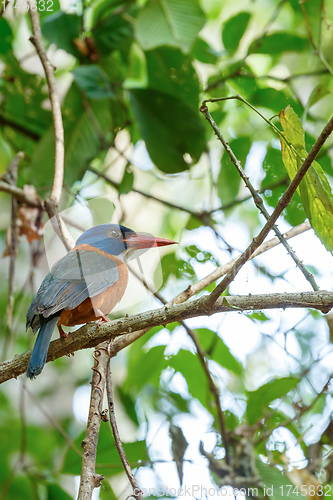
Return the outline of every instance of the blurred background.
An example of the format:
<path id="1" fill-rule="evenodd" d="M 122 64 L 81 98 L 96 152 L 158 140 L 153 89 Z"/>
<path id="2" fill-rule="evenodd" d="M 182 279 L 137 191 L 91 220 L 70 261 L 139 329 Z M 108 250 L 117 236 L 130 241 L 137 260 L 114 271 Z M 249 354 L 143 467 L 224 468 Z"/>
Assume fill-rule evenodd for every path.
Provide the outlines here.
<path id="1" fill-rule="evenodd" d="M 83 0 L 77 1 L 41 0 L 37 2 L 45 48 L 53 65 L 62 108 L 65 133 L 65 175 L 60 209 L 74 238 L 91 225 L 112 221 L 179 242 L 177 247 L 149 251 L 143 266 L 152 284 L 167 301 L 243 251 L 265 223 L 233 165 L 199 109 L 204 98 L 240 95 L 278 127 L 278 114 L 290 104 L 302 122 L 308 152 L 331 115 L 333 107 L 332 48 L 333 5 L 330 1 L 222 0 Z M 289 309 L 219 314 L 187 320 L 185 324 L 195 332 L 218 390 L 230 455 L 230 469 L 225 469 L 225 453 L 216 404 L 196 349 L 185 328 L 177 323 L 153 329 L 112 360 L 116 414 L 125 450 L 146 498 L 215 498 L 220 487 L 226 497 L 236 495 L 228 476 L 238 479 L 239 488 L 259 484 L 274 488 L 272 499 L 285 498 L 287 485 L 293 485 L 287 496 L 299 497 L 301 485 L 306 485 L 305 497 L 330 496 L 333 477 L 332 447 L 332 317 L 313 310 Z M 3 361 L 32 347 L 34 340 L 31 330 L 25 333 L 25 313 L 46 272 L 66 252 L 52 232 L 46 213 L 25 203 L 14 203 L 1 184 L 8 182 L 6 169 L 19 150 L 25 154 L 18 167 L 17 185 L 27 196 L 47 198 L 54 174 L 54 136 L 48 90 L 41 63 L 29 38 L 32 30 L 26 0 L 0 2 L 0 185 L 1 317 L 0 352 Z M 89 349 L 47 364 L 39 378 L 27 381 L 25 375 L 2 384 L 0 402 L 0 499 L 59 499 L 76 498 L 81 467 L 80 444 L 83 438 L 89 408 L 92 354 Z M 233 99 L 209 105 L 209 110 L 256 189 L 261 192 L 267 211 L 271 212 L 290 181 L 281 156 L 280 142 L 272 127 L 244 102 Z M 247 263 L 228 289 L 228 294 L 245 294 L 311 291 L 311 287 L 285 250 L 279 246 Z M 131 493 L 107 423 L 102 423 L 97 458 L 97 472 L 105 475 L 103 486 L 94 492 L 94 499 L 125 499 Z M 320 289 L 331 290 L 333 279 L 332 255 L 310 229 L 289 241 L 300 259 L 314 275 Z M 110 318 L 152 309 L 161 306 L 155 295 L 133 285 Z M 298 191 L 277 223 L 281 233 L 307 220 Z M 323 147 L 317 158 L 329 182 L 332 182 L 332 138 Z M 14 252 L 10 250 L 13 240 L 13 227 L 17 235 Z M 201 293 L 213 290 L 212 284 Z"/>

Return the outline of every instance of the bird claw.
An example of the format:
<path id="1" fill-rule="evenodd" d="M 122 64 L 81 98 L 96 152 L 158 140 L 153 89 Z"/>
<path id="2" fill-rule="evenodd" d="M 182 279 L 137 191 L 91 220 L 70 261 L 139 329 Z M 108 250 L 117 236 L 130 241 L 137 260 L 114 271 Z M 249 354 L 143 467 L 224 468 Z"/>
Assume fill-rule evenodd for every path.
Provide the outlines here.
<path id="1" fill-rule="evenodd" d="M 100 327 L 103 323 L 110 322 L 110 319 L 105 315 L 104 314 L 100 309 L 96 309 L 97 313 L 101 316 L 101 318 L 97 320 L 97 328 L 100 329 Z"/>
<path id="2" fill-rule="evenodd" d="M 64 339 L 68 340 L 68 335 L 63 329 L 61 325 L 56 325 L 58 326 L 58 330 L 59 332 L 60 338 L 64 338 Z"/>

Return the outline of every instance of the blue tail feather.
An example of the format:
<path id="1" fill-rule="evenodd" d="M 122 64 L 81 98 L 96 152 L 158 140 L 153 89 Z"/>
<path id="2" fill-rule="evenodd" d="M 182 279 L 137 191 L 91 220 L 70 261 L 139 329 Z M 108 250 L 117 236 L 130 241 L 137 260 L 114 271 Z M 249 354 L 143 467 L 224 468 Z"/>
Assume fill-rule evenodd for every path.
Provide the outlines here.
<path id="1" fill-rule="evenodd" d="M 60 314 L 56 314 L 49 318 L 40 317 L 41 328 L 40 329 L 32 352 L 26 373 L 28 378 L 33 379 L 39 374 L 40 374 L 46 362 L 47 354 L 52 335 L 57 323 Z"/>

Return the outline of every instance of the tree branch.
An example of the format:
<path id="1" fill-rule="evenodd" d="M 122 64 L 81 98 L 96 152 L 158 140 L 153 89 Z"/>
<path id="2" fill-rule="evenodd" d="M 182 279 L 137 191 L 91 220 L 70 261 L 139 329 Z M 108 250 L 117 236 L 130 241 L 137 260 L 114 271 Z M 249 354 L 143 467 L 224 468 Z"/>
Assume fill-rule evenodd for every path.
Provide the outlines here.
<path id="1" fill-rule="evenodd" d="M 29 39 L 34 45 L 43 66 L 49 91 L 49 95 L 51 104 L 54 130 L 55 144 L 54 178 L 49 201 L 54 203 L 57 206 L 60 200 L 62 190 L 64 169 L 64 133 L 60 103 L 56 88 L 56 84 L 54 74 L 54 67 L 49 60 L 47 56 L 46 51 L 42 42 L 42 36 L 38 10 L 33 10 L 33 1 L 31 0 L 29 12 L 31 21 L 33 35 Z"/>
<path id="2" fill-rule="evenodd" d="M 225 149 L 232 163 L 234 164 L 244 183 L 249 190 L 257 208 L 267 221 L 271 218 L 264 205 L 263 200 L 259 193 L 253 186 L 249 178 L 243 169 L 240 162 L 237 158 L 227 142 L 225 140 L 219 128 L 213 119 L 206 106 L 202 106 L 201 110 L 207 120 Z M 280 241 L 294 261 L 296 265 L 301 271 L 306 279 L 311 285 L 314 291 L 319 290 L 319 288 L 313 276 L 307 269 L 290 246 L 275 224 L 271 227 Z"/>
<path id="3" fill-rule="evenodd" d="M 105 386 L 107 365 L 109 357 L 107 347 L 104 343 L 96 348 L 93 354 L 95 363 L 92 369 L 93 373 L 91 396 L 88 421 L 85 437 L 81 444 L 83 450 L 80 486 L 78 496 L 78 500 L 90 500 L 94 489 L 100 486 L 104 476 L 96 473 L 95 469 L 96 461 L 97 448 L 100 426 L 102 420 L 107 420 L 105 413 L 101 409 L 103 401 L 104 390 Z"/>
<path id="4" fill-rule="evenodd" d="M 111 364 L 111 357 L 109 357 L 107 368 L 106 378 L 106 382 L 108 405 L 109 408 L 110 422 L 117 450 L 125 471 L 133 490 L 133 494 L 132 496 L 138 500 L 143 500 L 143 494 L 139 486 L 133 473 L 123 447 L 118 428 L 114 410 L 113 395 L 112 387 Z"/>
<path id="5" fill-rule="evenodd" d="M 51 361 L 79 350 L 94 347 L 102 342 L 118 336 L 132 335 L 138 330 L 150 329 L 155 326 L 163 325 L 193 317 L 204 316 L 222 312 L 248 311 L 270 309 L 303 308 L 314 308 L 326 313 L 333 307 L 333 292 L 321 291 L 315 292 L 285 293 L 219 297 L 207 314 L 206 296 L 185 303 L 162 307 L 158 309 L 119 319 L 103 324 L 99 327 L 94 323 L 89 323 L 69 335 L 67 339 L 61 338 L 51 342 L 48 353 L 47 362 Z M 0 383 L 15 377 L 26 371 L 31 352 L 30 350 L 0 364 Z M 114 349 L 120 350 L 124 347 L 120 344 L 111 348 L 111 355 L 114 355 Z"/>
<path id="6" fill-rule="evenodd" d="M 254 238 L 249 246 L 241 255 L 225 277 L 206 299 L 207 311 L 233 280 L 237 274 L 253 253 L 260 245 L 264 240 L 280 215 L 286 206 L 287 206 L 296 190 L 324 143 L 332 132 L 333 128 L 333 116 L 326 125 L 313 146 L 310 152 L 298 170 L 295 176 L 278 202 L 277 205 L 269 219 L 256 238 Z M 203 102 L 202 109 L 203 111 L 206 106 L 206 102 L 224 100 L 224 98 L 210 99 Z"/>
<path id="7" fill-rule="evenodd" d="M 14 197 L 20 202 L 25 204 L 30 207 L 37 208 L 41 208 L 42 204 L 42 202 L 39 198 L 35 197 L 33 197 L 22 189 L 1 180 L 0 181 L 0 191 L 6 192 L 10 194 Z"/>
<path id="8" fill-rule="evenodd" d="M 34 0 L 30 0 L 30 7 L 29 11 L 33 35 L 29 38 L 35 47 L 43 67 L 49 91 L 49 96 L 51 104 L 54 131 L 55 145 L 54 171 L 53 184 L 49 198 L 45 200 L 44 205 L 56 233 L 61 239 L 68 252 L 72 249 L 74 244 L 73 240 L 66 226 L 62 220 L 58 212 L 58 206 L 61 196 L 63 184 L 64 168 L 64 131 L 60 103 L 56 88 L 56 84 L 54 74 L 54 68 L 47 56 L 45 48 L 43 44 L 38 10 L 34 10 Z"/>

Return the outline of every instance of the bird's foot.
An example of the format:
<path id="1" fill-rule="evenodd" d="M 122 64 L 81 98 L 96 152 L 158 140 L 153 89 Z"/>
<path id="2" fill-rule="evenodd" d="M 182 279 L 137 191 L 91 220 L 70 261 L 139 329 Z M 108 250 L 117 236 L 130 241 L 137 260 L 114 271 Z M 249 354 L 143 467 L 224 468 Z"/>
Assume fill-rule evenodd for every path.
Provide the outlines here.
<path id="1" fill-rule="evenodd" d="M 64 339 L 68 340 L 68 335 L 63 329 L 61 325 L 56 325 L 58 326 L 58 330 L 59 332 L 60 338 L 66 338 Z"/>
<path id="2" fill-rule="evenodd" d="M 104 314 L 100 309 L 96 309 L 97 313 L 102 317 L 96 322 L 97 324 L 98 330 L 102 324 L 108 322 L 110 322 L 110 319 L 105 315 Z"/>

